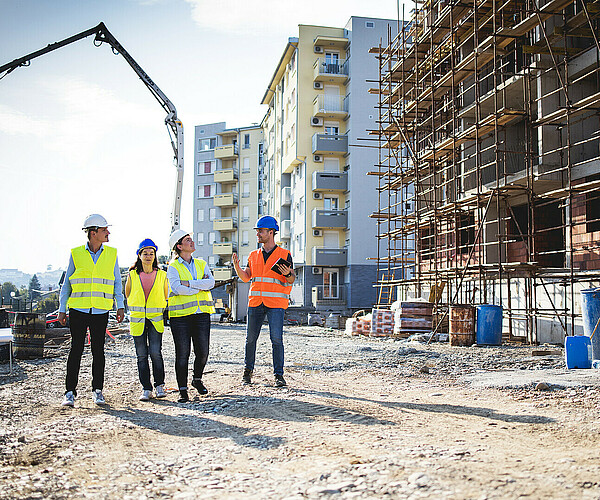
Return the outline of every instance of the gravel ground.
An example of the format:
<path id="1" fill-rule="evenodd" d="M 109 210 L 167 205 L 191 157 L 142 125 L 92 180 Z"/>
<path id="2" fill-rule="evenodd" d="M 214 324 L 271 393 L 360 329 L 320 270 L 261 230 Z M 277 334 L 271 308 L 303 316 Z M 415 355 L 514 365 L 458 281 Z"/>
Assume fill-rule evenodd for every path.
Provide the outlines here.
<path id="1" fill-rule="evenodd" d="M 0 498 L 123 498 L 383 498 L 600 498 L 599 414 L 600 391 L 595 370 L 565 370 L 562 348 L 513 346 L 457 348 L 440 343 L 344 336 L 339 331 L 315 327 L 285 327 L 287 389 L 274 387 L 266 326 L 260 339 L 253 385 L 241 385 L 244 325 L 213 325 L 209 362 L 204 380 L 210 392 L 207 396 L 195 396 L 189 404 L 176 404 L 173 342 L 167 328 L 163 347 L 170 395 L 165 399 L 140 402 L 133 339 L 125 332 L 106 342 L 106 407 L 95 407 L 89 394 L 91 354 L 85 350 L 76 408 L 61 407 L 68 342 L 48 352 L 45 360 L 19 361 L 11 377 L 6 363 L 0 367 Z M 550 355 L 533 355 L 542 348 L 549 349 Z"/>

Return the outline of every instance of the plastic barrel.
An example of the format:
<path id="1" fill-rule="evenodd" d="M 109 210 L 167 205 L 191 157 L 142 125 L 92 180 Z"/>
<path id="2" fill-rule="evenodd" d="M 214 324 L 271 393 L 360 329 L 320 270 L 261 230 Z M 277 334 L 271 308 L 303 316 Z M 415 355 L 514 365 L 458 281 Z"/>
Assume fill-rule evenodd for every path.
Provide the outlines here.
<path id="1" fill-rule="evenodd" d="M 600 317 L 600 288 L 589 289 L 581 290 L 582 300 L 582 313 L 584 336 L 591 337 Z M 600 359 L 600 324 L 591 340 L 592 350 L 592 359 Z"/>
<path id="2" fill-rule="evenodd" d="M 475 342 L 475 309 L 469 305 L 458 305 L 450 307 L 449 318 L 449 341 L 451 346 L 472 346 Z"/>
<path id="3" fill-rule="evenodd" d="M 46 336 L 46 327 L 45 314 L 17 312 L 15 317 L 15 321 L 12 328 L 14 339 L 14 354 L 16 358 L 23 359 L 43 358 L 45 338 Z"/>
<path id="4" fill-rule="evenodd" d="M 565 339 L 565 357 L 566 367 L 569 369 L 579 368 L 580 369 L 587 369 L 591 368 L 591 346 L 589 337 L 585 336 L 567 336 Z"/>
<path id="5" fill-rule="evenodd" d="M 485 304 L 477 306 L 477 317 L 476 340 L 478 345 L 501 345 L 502 341 L 502 306 L 488 304 Z"/>

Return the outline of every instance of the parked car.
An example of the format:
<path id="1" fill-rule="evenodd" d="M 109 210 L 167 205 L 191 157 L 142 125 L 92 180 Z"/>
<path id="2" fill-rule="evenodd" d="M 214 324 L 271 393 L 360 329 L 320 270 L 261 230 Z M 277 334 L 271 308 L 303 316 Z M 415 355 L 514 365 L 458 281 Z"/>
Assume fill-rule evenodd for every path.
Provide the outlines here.
<path id="1" fill-rule="evenodd" d="M 46 318 L 46 328 L 62 328 L 64 326 L 59 322 L 58 320 L 58 316 L 59 312 L 58 310 L 51 313 L 47 313 Z M 69 325 L 69 316 L 67 312 L 67 319 L 66 323 L 64 327 L 68 327 Z"/>
<path id="2" fill-rule="evenodd" d="M 210 318 L 211 322 L 221 322 L 225 320 L 229 315 L 225 308 L 216 307 L 214 313 L 210 314 Z"/>

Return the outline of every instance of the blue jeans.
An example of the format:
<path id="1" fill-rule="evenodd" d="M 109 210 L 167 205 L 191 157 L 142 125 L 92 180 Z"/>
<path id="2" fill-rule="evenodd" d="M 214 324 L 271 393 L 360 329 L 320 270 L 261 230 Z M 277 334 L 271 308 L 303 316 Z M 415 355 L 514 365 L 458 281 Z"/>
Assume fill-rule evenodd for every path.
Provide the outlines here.
<path id="1" fill-rule="evenodd" d="M 260 306 L 252 307 L 248 307 L 247 322 L 247 330 L 245 348 L 245 368 L 252 371 L 254 368 L 257 342 L 265 316 L 267 316 L 269 327 L 272 349 L 273 367 L 275 375 L 283 375 L 284 359 L 283 330 L 284 308 L 269 308 L 262 304 Z"/>
<path id="2" fill-rule="evenodd" d="M 155 387 L 164 384 L 165 376 L 164 369 L 164 365 L 161 348 L 162 346 L 162 333 L 157 332 L 151 321 L 146 319 L 143 333 L 138 336 L 133 336 L 135 344 L 138 372 L 140 382 L 145 390 L 152 390 L 149 363 L 149 356 L 152 363 L 152 370 L 154 377 Z"/>
<path id="3" fill-rule="evenodd" d="M 207 312 L 179 317 L 170 317 L 170 324 L 175 346 L 175 369 L 177 381 L 180 390 L 187 390 L 188 366 L 191 350 L 190 342 L 193 344 L 195 356 L 193 371 L 193 375 L 194 379 L 202 379 L 203 373 L 208 359 L 210 338 L 210 316 Z"/>

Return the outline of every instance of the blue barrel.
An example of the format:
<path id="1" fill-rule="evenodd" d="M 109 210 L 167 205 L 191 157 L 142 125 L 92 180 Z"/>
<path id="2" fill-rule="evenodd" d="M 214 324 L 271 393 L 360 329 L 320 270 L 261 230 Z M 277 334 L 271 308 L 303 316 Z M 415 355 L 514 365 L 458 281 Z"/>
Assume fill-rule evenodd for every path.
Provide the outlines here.
<path id="1" fill-rule="evenodd" d="M 581 290 L 582 300 L 582 313 L 584 336 L 591 337 L 600 318 L 600 288 L 592 288 L 590 289 Z M 600 327 L 599 325 L 591 341 L 592 349 L 592 359 L 600 359 Z"/>
<path id="2" fill-rule="evenodd" d="M 476 343 L 479 345 L 501 345 L 502 341 L 502 306 L 487 304 L 477 305 L 476 336 Z"/>

